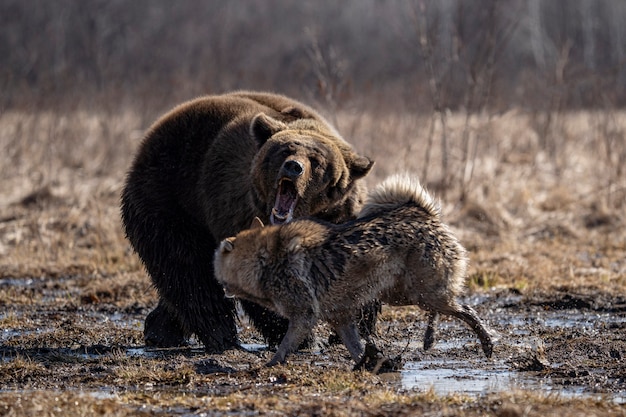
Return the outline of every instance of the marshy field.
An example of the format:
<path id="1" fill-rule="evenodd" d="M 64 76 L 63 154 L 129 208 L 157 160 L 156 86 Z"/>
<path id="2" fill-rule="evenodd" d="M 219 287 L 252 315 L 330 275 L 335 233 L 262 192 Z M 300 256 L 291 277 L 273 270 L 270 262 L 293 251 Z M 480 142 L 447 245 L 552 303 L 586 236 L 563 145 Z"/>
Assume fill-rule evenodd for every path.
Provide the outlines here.
<path id="1" fill-rule="evenodd" d="M 156 291 L 122 233 L 118 202 L 126 171 L 144 132 L 157 116 L 141 114 L 131 107 L 105 111 L 2 112 L 0 123 L 0 415 L 182 415 L 304 415 L 373 416 L 396 415 L 473 416 L 626 415 L 626 177 L 623 168 L 626 157 L 626 113 L 616 111 L 535 113 L 514 110 L 500 114 L 468 115 L 461 112 L 427 115 L 345 110 L 332 115 L 339 130 L 359 150 L 377 161 L 366 183 L 371 187 L 393 171 L 414 171 L 442 203 L 445 219 L 471 254 L 466 299 L 500 336 L 491 359 L 484 358 L 474 334 L 459 321 L 442 319 L 436 347 L 425 353 L 421 346 L 426 316 L 417 307 L 383 308 L 374 341 L 397 366 L 377 373 L 353 369 L 344 346 L 328 343 L 329 330 L 323 325 L 316 327 L 317 345 L 290 357 L 288 364 L 267 369 L 262 366 L 272 354 L 243 316 L 239 323 L 244 350 L 207 355 L 197 343 L 181 349 L 155 349 L 144 346 L 142 331 L 145 317 L 157 303 Z"/>
<path id="2" fill-rule="evenodd" d="M 626 3 L 622 0 L 446 0 L 186 1 L 0 0 L 0 384 L 0 416 L 486 416 L 626 416 L 626 65 Z M 436 346 L 426 352 L 421 348 L 427 317 L 418 307 L 383 308 L 373 340 L 393 367 L 371 362 L 370 370 L 355 370 L 344 346 L 329 342 L 329 329 L 322 323 L 315 328 L 316 342 L 273 369 L 262 366 L 273 354 L 243 315 L 237 324 L 244 349 L 209 355 L 195 340 L 182 349 L 157 349 L 145 346 L 142 323 L 158 302 L 157 294 L 121 229 L 119 202 L 125 176 L 144 134 L 160 115 L 186 99 L 240 89 L 282 92 L 319 110 L 356 149 L 377 161 L 365 182 L 370 187 L 399 170 L 414 173 L 441 202 L 445 220 L 469 252 L 470 262 L 464 299 L 499 334 L 492 358 L 486 359 L 473 332 L 457 320 L 441 318 Z"/>

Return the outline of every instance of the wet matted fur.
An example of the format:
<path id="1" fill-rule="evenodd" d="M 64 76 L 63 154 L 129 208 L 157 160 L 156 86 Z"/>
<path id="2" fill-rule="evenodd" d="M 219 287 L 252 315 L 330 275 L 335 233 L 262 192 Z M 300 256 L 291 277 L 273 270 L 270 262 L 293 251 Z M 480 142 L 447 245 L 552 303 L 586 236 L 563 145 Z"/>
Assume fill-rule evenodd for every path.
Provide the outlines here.
<path id="1" fill-rule="evenodd" d="M 341 224 L 333 224 L 313 219 L 303 219 L 281 226 L 256 227 L 240 232 L 237 236 L 223 240 L 215 255 L 216 278 L 223 285 L 227 294 L 262 305 L 289 319 L 289 329 L 269 365 L 284 362 L 287 355 L 295 349 L 319 319 L 328 321 L 342 339 L 354 360 L 358 362 L 363 352 L 355 321 L 359 307 L 376 298 L 391 305 L 417 305 L 430 312 L 424 344 L 426 350 L 434 343 L 435 322 L 438 314 L 450 315 L 465 321 L 476 333 L 488 358 L 492 353 L 493 345 L 491 333 L 472 308 L 456 301 L 464 286 L 468 261 L 466 251 L 442 220 L 439 206 L 415 178 L 408 175 L 397 175 L 391 177 L 369 193 L 365 204 L 357 219 Z"/>

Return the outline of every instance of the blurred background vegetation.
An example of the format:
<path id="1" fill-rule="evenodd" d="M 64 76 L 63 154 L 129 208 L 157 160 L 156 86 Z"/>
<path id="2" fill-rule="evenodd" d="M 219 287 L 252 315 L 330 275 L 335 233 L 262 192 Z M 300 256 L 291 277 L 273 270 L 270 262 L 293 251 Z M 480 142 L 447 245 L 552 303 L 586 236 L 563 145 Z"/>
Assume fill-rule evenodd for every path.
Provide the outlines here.
<path id="1" fill-rule="evenodd" d="M 180 101 L 200 95 L 235 89 L 273 90 L 322 105 L 329 111 L 346 106 L 402 107 L 411 111 L 454 109 L 503 111 L 514 106 L 538 111 L 577 108 L 613 108 L 626 104 L 626 0 L 325 0 L 305 1 L 283 0 L 134 0 L 0 0 L 0 109 L 85 108 L 140 106 L 163 110 Z"/>

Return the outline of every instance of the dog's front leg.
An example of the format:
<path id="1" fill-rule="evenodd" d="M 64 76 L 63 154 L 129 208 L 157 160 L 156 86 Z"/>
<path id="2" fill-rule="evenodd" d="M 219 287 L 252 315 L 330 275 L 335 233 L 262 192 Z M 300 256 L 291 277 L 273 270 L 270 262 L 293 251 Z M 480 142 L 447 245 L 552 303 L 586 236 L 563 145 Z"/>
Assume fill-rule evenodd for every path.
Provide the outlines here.
<path id="1" fill-rule="evenodd" d="M 296 350 L 312 330 L 316 322 L 315 318 L 301 317 L 290 320 L 289 323 L 288 329 L 272 359 L 265 366 L 273 366 L 285 362 L 287 355 Z"/>
<path id="2" fill-rule="evenodd" d="M 351 356 L 355 362 L 359 362 L 363 353 L 363 348 L 361 343 L 360 338 L 356 325 L 352 323 L 335 326 L 335 330 L 348 350 Z"/>

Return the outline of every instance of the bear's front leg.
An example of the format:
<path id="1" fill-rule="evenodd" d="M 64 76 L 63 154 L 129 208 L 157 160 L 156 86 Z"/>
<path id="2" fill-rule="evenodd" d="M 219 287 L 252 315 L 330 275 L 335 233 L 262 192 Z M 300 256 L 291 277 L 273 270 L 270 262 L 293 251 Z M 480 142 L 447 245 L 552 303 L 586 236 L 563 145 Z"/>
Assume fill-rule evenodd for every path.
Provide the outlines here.
<path id="1" fill-rule="evenodd" d="M 269 347 L 273 347 L 278 346 L 283 339 L 287 331 L 289 322 L 288 320 L 269 310 L 250 301 L 240 299 L 240 304 L 256 329 L 259 330 Z"/>
<path id="2" fill-rule="evenodd" d="M 167 347 L 165 348 L 184 346 L 188 345 L 189 332 L 185 332 L 183 324 L 178 319 L 175 314 L 170 311 L 163 299 L 160 299 L 158 305 L 153 311 L 149 313 L 145 320 L 144 335 L 146 345 L 148 346 Z"/>

